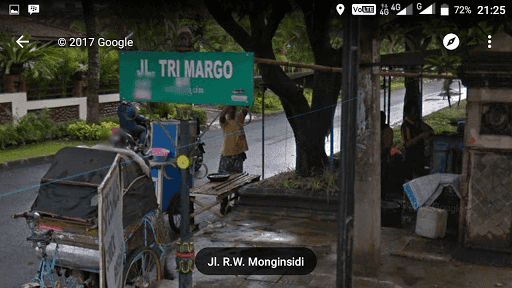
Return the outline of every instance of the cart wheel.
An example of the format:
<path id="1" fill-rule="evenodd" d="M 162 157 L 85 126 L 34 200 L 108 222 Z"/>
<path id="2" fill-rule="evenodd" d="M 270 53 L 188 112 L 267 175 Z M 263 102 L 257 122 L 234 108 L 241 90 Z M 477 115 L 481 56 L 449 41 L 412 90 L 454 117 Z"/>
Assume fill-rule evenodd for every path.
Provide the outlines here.
<path id="1" fill-rule="evenodd" d="M 171 200 L 167 210 L 168 218 L 170 226 L 173 231 L 178 234 L 180 233 L 181 223 L 181 199 L 180 194 L 176 194 Z M 193 203 L 191 200 L 190 202 L 189 211 L 191 215 L 194 211 L 193 207 Z M 195 220 L 191 217 L 190 221 L 191 225 L 194 221 Z"/>
<path id="2" fill-rule="evenodd" d="M 157 253 L 152 248 L 147 247 L 139 248 L 128 258 L 125 264 L 124 277 L 124 288 L 138 288 L 147 287 L 156 282 L 160 281 L 162 273 L 161 264 Z"/>

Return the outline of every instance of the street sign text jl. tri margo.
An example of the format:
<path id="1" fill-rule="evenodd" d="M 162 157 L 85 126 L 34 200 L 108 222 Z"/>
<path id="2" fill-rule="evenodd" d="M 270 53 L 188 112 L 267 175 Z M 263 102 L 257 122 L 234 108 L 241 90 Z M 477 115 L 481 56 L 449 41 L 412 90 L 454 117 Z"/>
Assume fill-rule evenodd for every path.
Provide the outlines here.
<path id="1" fill-rule="evenodd" d="M 253 94 L 254 84 L 253 79 L 254 59 L 252 53 L 223 52 L 219 53 L 211 52 L 164 52 L 122 51 L 119 58 L 120 78 L 120 91 L 122 99 L 133 101 L 150 102 L 188 103 L 201 104 L 221 104 L 226 105 L 249 106 L 253 104 Z"/>

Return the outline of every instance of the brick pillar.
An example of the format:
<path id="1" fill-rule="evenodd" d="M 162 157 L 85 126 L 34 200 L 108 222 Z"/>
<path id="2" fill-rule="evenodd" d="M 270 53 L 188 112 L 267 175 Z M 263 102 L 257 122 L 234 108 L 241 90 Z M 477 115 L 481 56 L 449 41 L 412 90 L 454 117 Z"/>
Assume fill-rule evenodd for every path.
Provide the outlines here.
<path id="1" fill-rule="evenodd" d="M 7 74 L 3 76 L 3 81 L 4 89 L 3 87 L 4 92 L 8 93 L 17 92 L 25 92 L 27 91 L 24 77 L 23 75 L 11 75 Z"/>

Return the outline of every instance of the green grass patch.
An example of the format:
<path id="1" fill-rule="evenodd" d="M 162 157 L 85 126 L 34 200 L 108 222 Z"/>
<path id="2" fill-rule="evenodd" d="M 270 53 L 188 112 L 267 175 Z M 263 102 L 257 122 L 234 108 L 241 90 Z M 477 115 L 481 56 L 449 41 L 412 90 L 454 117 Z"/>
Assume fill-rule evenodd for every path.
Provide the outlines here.
<path id="1" fill-rule="evenodd" d="M 38 143 L 34 143 L 11 148 L 11 149 L 2 150 L 0 153 L 0 162 L 6 162 L 20 159 L 31 158 L 50 155 L 54 154 L 61 149 L 67 147 L 75 147 L 81 145 L 85 145 L 90 146 L 102 143 L 108 142 L 104 140 L 86 141 L 80 141 L 58 140 L 53 140 L 51 141 L 46 141 Z"/>
<path id="2" fill-rule="evenodd" d="M 287 189 L 291 189 L 310 190 L 320 192 L 328 192 L 333 195 L 337 190 L 338 171 L 331 172 L 329 169 L 325 169 L 318 177 L 298 177 L 293 169 L 289 169 L 288 171 L 283 172 L 259 182 L 254 186 L 266 188 Z"/>

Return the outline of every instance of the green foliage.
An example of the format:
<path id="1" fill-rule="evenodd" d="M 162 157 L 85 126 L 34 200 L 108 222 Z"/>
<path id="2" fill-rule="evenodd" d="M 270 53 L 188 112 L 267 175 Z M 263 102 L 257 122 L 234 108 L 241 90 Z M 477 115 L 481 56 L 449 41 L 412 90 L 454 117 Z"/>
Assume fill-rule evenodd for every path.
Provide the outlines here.
<path id="1" fill-rule="evenodd" d="M 11 36 L 8 32 L 7 34 L 1 33 L 0 36 L 0 46 L 2 49 L 0 52 L 0 66 L 4 67 L 5 74 L 10 74 L 10 69 L 13 63 L 20 64 L 26 64 L 30 62 L 38 59 L 44 56 L 46 52 L 45 48 L 50 44 L 48 43 L 41 46 L 39 41 L 30 41 L 30 43 L 22 44 L 25 47 L 21 48 L 16 42 L 18 38 Z M 30 37 L 25 33 L 23 39 L 24 40 L 29 40 Z"/>
<path id="2" fill-rule="evenodd" d="M 202 40 L 196 42 L 196 49 L 202 52 L 244 52 L 243 48 L 215 21 L 212 17 L 207 17 L 209 18 L 200 25 L 200 29 L 204 30 Z M 186 25 L 191 26 L 195 23 L 199 24 L 192 20 L 183 20 L 182 25 Z"/>
<path id="3" fill-rule="evenodd" d="M 442 55 L 440 56 L 434 57 L 430 57 L 424 58 L 431 64 L 429 64 L 424 67 L 424 71 L 432 71 L 436 73 L 442 73 L 446 72 L 451 73 L 455 73 L 456 68 L 461 64 L 461 57 L 457 56 Z"/>
<path id="4" fill-rule="evenodd" d="M 284 17 L 272 40 L 275 55 L 278 60 L 306 63 L 307 64 L 311 64 L 315 63 L 311 46 L 309 42 L 305 24 L 303 14 L 299 9 L 293 13 Z"/>
<path id="5" fill-rule="evenodd" d="M 177 109 L 184 108 L 188 109 L 192 108 L 192 104 L 180 103 L 171 103 L 159 102 L 150 103 L 151 110 L 156 117 L 161 120 L 166 120 L 177 119 L 178 116 Z M 201 125 L 202 124 L 206 123 L 207 117 L 207 111 L 202 108 L 195 107 L 191 110 L 199 117 Z M 144 107 L 140 107 L 139 113 L 148 117 L 152 121 L 157 121 Z"/>
<path id="6" fill-rule="evenodd" d="M 50 138 L 61 136 L 63 134 L 49 117 L 49 110 L 45 109 L 39 116 L 35 113 L 28 113 L 19 119 L 18 123 L 16 125 L 11 121 L 0 125 L 0 148 L 5 149 L 7 145 L 18 145 L 30 141 L 36 141 L 38 142 Z"/>
<path id="7" fill-rule="evenodd" d="M 90 140 L 107 139 L 111 134 L 111 129 L 119 126 L 119 124 L 112 122 L 103 122 L 99 125 L 95 124 L 88 124 L 85 122 L 80 122 L 78 123 L 69 125 L 68 130 L 69 135 L 74 138 L 77 138 L 81 140 Z"/>
<path id="8" fill-rule="evenodd" d="M 100 123 L 109 122 L 115 123 L 119 124 L 119 118 L 116 116 L 105 116 L 107 117 L 103 117 L 100 119 Z"/>
<path id="9" fill-rule="evenodd" d="M 283 109 L 281 102 L 278 97 L 269 91 L 265 91 L 265 111 L 278 111 Z M 263 101 L 263 94 L 260 89 L 256 89 L 254 95 L 254 105 L 250 107 L 251 112 L 258 113 L 262 113 Z"/>
<path id="10" fill-rule="evenodd" d="M 51 136 L 59 132 L 55 124 L 49 117 L 49 110 L 44 110 L 40 117 L 34 113 L 28 113 L 24 116 L 20 118 L 16 128 L 17 133 L 23 137 L 22 141 L 24 142 L 28 140 L 36 141 L 40 141 L 44 140 L 47 136 Z"/>
<path id="11" fill-rule="evenodd" d="M 65 136 L 64 135 L 68 136 L 69 135 L 68 130 L 69 126 L 73 124 L 84 123 L 85 123 L 85 121 L 81 119 L 74 119 L 66 122 L 60 123 L 57 124 L 57 127 L 61 134 L 61 135 Z"/>
<path id="12" fill-rule="evenodd" d="M 17 133 L 16 127 L 12 121 L 0 125 L 0 147 L 1 149 L 5 149 L 7 144 L 8 145 L 16 145 L 21 142 L 23 141 L 23 140 L 22 136 Z"/>
<path id="13" fill-rule="evenodd" d="M 99 47 L 100 61 L 100 80 L 103 84 L 107 84 L 111 81 L 119 81 L 119 50 L 111 47 Z"/>
<path id="14" fill-rule="evenodd" d="M 48 139 L 53 139 L 57 138 L 61 139 L 69 137 L 84 140 L 92 140 L 107 139 L 111 133 L 111 128 L 119 127 L 119 119 L 113 116 L 101 118 L 101 125 L 94 124 L 92 125 L 87 124 L 85 120 L 77 119 L 72 120 L 62 123 L 56 123 L 50 118 L 48 109 L 44 109 L 40 115 L 33 113 L 28 113 L 19 119 L 18 124 L 15 124 L 11 121 L 0 125 L 0 149 L 6 149 L 7 146 L 14 146 L 33 141 L 39 142 Z"/>
<path id="15" fill-rule="evenodd" d="M 71 77 L 78 72 L 86 73 L 86 64 L 88 60 L 87 55 L 87 50 L 76 47 L 57 47 L 53 46 L 45 49 L 46 53 L 36 61 L 30 65 L 28 69 L 23 73 L 26 79 L 26 83 L 30 86 L 37 86 L 39 90 L 39 96 L 43 96 L 46 92 L 45 90 L 53 83 L 57 83 L 60 87 L 62 95 L 65 96 L 67 87 L 71 85 Z"/>
<path id="16" fill-rule="evenodd" d="M 160 102 L 154 102 L 149 104 L 151 110 L 153 114 L 161 120 L 166 120 L 173 119 L 177 116 L 175 106 L 176 105 L 172 103 Z M 144 115 L 150 119 L 151 121 L 155 121 L 156 119 L 147 111 L 145 107 L 141 107 L 139 111 L 140 114 Z"/>

